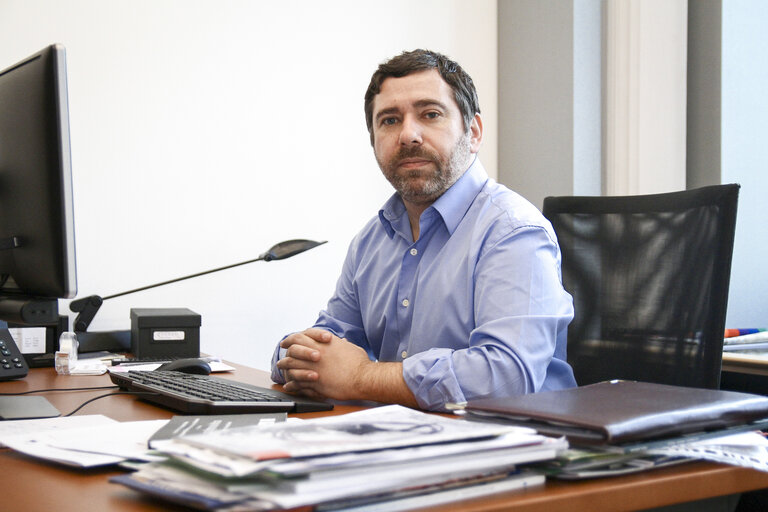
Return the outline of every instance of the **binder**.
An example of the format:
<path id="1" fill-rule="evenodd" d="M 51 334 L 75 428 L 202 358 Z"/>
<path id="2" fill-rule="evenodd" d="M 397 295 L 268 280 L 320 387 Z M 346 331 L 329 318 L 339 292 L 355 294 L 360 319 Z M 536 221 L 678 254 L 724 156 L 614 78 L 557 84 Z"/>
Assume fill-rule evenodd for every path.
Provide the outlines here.
<path id="1" fill-rule="evenodd" d="M 541 433 L 566 436 L 571 443 L 594 445 L 619 445 L 645 442 L 711 432 L 720 432 L 733 427 L 763 429 L 768 423 L 768 397 L 737 392 L 677 386 L 644 382 L 619 380 L 602 382 L 575 388 L 508 397 L 480 399 L 468 402 L 464 409 L 470 419 L 494 419 L 534 428 Z"/>

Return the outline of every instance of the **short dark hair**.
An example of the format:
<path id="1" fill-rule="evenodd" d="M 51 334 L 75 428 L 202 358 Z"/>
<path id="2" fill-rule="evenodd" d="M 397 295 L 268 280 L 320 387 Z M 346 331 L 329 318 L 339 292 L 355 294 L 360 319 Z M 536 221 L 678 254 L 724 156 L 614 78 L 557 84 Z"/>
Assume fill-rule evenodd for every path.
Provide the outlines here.
<path id="1" fill-rule="evenodd" d="M 442 78 L 454 90 L 454 98 L 463 117 L 465 131 L 469 129 L 476 114 L 480 112 L 478 96 L 472 79 L 456 62 L 439 53 L 422 49 L 405 52 L 381 64 L 371 77 L 371 81 L 365 94 L 364 107 L 367 127 L 372 146 L 374 142 L 373 125 L 373 101 L 376 95 L 380 93 L 382 83 L 389 77 L 403 77 L 412 73 L 436 68 Z"/>

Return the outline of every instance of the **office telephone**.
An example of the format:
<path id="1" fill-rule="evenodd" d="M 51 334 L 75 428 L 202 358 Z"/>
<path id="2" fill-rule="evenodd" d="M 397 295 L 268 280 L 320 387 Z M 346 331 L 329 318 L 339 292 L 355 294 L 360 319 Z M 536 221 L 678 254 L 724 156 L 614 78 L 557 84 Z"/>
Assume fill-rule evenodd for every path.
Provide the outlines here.
<path id="1" fill-rule="evenodd" d="M 0 329 L 0 381 L 17 379 L 25 377 L 28 374 L 29 368 L 26 361 L 13 338 L 7 329 Z"/>

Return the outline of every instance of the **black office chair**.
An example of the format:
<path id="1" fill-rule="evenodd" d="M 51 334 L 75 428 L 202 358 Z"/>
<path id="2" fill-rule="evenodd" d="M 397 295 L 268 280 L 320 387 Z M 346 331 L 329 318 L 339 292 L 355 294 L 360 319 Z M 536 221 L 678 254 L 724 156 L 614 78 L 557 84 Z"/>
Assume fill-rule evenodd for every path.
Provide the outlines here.
<path id="1" fill-rule="evenodd" d="M 719 388 L 723 342 L 739 185 L 732 184 L 706 187 L 687 191 L 639 196 L 549 197 L 544 200 L 543 213 L 552 222 L 561 247 L 563 283 L 574 299 L 575 317 L 568 330 L 568 359 L 579 385 L 614 379 L 636 380 L 710 388 Z"/>

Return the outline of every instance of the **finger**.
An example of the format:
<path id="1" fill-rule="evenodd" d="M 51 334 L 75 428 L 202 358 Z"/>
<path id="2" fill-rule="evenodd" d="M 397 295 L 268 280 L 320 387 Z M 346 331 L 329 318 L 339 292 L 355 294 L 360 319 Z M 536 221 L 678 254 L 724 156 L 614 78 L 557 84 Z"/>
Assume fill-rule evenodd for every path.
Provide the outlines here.
<path id="1" fill-rule="evenodd" d="M 305 384 L 298 381 L 288 381 L 283 385 L 283 389 L 287 392 L 296 393 L 300 393 L 311 388 Z"/>
<path id="2" fill-rule="evenodd" d="M 334 335 L 328 331 L 318 328 L 309 328 L 303 332 L 304 335 L 318 342 L 327 343 L 331 341 Z"/>
<path id="3" fill-rule="evenodd" d="M 319 351 L 313 348 L 302 345 L 292 345 L 287 349 L 286 353 L 286 357 L 291 357 L 299 360 L 315 362 L 320 360 L 321 355 Z"/>
<path id="4" fill-rule="evenodd" d="M 311 383 L 318 381 L 319 377 L 318 373 L 313 370 L 299 369 L 290 369 L 284 372 L 285 377 L 287 382 Z"/>
<path id="5" fill-rule="evenodd" d="M 304 396 L 311 398 L 320 399 L 324 398 L 324 396 L 312 387 L 293 381 L 286 383 L 283 387 L 284 391 L 288 393 L 296 394 Z"/>
<path id="6" fill-rule="evenodd" d="M 285 363 L 282 360 L 277 363 L 276 367 L 281 373 L 285 381 L 287 382 L 294 379 L 293 373 L 292 373 L 295 368 L 294 366 L 291 366 Z"/>
<path id="7" fill-rule="evenodd" d="M 279 343 L 282 348 L 287 348 L 296 344 L 310 344 L 315 341 L 301 333 L 295 333 L 288 336 Z"/>
<path id="8" fill-rule="evenodd" d="M 310 348 L 317 348 L 318 342 L 311 337 L 306 335 L 302 333 L 297 333 L 285 338 L 285 339 L 280 342 L 280 346 L 285 349 L 296 346 L 302 346 Z"/>
<path id="9" fill-rule="evenodd" d="M 297 369 L 302 370 L 306 370 L 311 369 L 311 362 L 304 361 L 299 359 L 295 359 L 290 357 L 285 358 L 281 359 L 276 363 L 276 367 L 284 372 Z"/>

